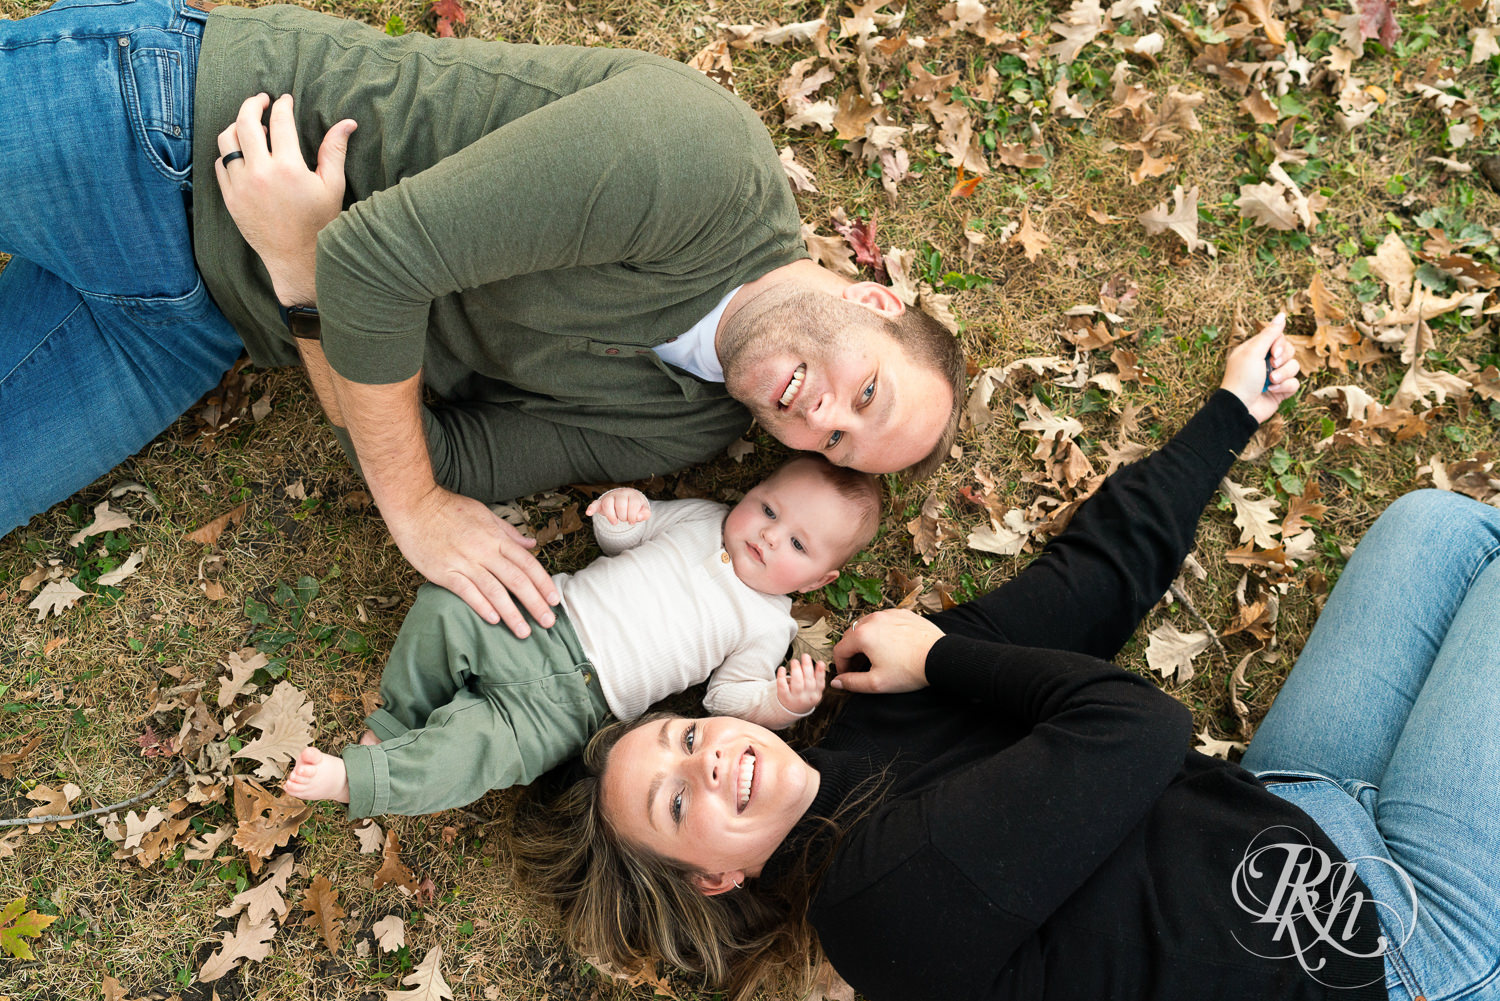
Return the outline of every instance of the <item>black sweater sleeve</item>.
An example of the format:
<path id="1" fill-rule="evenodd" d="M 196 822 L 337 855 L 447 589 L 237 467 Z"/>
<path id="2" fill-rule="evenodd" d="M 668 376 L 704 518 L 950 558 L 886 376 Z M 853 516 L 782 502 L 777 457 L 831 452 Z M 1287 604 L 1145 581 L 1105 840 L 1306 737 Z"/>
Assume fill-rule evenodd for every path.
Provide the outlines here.
<path id="1" fill-rule="evenodd" d="M 909 747 L 920 757 L 936 752 L 929 778 L 895 794 L 849 833 L 826 877 L 812 916 L 835 969 L 871 1001 L 955 1001 L 987 995 L 1012 956 L 1123 842 L 1179 770 L 1192 725 L 1188 710 L 1144 680 L 1093 658 L 1065 651 L 1019 648 L 949 635 L 938 641 L 927 658 L 928 676 L 934 690 L 975 702 L 1028 735 L 1005 748 L 945 762 L 943 748 Z"/>
<path id="2" fill-rule="evenodd" d="M 1192 546 L 1200 513 L 1258 424 L 1237 397 L 1221 388 L 1171 441 L 1153 454 L 1112 474 L 1096 494 L 1081 506 L 1069 526 L 1020 574 L 990 593 L 933 617 L 947 633 L 1030 646 L 1079 651 L 1100 658 L 1112 658 L 1167 589 Z"/>

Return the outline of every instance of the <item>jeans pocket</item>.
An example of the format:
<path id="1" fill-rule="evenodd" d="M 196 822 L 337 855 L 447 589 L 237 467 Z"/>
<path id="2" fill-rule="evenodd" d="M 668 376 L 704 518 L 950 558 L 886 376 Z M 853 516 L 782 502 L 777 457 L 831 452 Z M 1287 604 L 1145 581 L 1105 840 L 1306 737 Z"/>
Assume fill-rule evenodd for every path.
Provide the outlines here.
<path id="1" fill-rule="evenodd" d="M 128 57 L 121 62 L 122 88 L 131 114 L 132 126 L 145 154 L 155 168 L 171 181 L 186 181 L 191 169 L 191 133 L 194 79 L 196 68 L 196 39 L 168 32 L 142 30 L 131 35 Z"/>
<path id="2" fill-rule="evenodd" d="M 223 322 L 217 308 L 200 278 L 191 290 L 179 296 L 145 298 L 103 295 L 85 292 L 81 293 L 96 314 L 103 312 L 113 313 L 139 329 L 187 330 L 208 321 Z"/>
<path id="3" fill-rule="evenodd" d="M 136 0 L 59 0 L 50 7 L 36 16 L 43 16 L 54 13 L 60 13 L 70 8 L 105 7 L 120 6 L 136 2 Z"/>

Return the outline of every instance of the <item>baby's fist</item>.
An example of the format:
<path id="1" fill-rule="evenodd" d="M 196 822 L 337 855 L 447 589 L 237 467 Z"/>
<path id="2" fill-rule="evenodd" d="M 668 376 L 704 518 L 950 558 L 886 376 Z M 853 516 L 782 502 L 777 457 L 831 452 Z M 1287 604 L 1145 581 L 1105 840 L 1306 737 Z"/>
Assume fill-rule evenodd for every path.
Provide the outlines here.
<path id="1" fill-rule="evenodd" d="M 827 664 L 821 661 L 814 662 L 810 655 L 803 653 L 800 657 L 794 658 L 784 667 L 778 668 L 776 682 L 778 700 L 787 711 L 800 716 L 808 714 L 819 704 L 825 691 Z"/>
<path id="2" fill-rule="evenodd" d="M 643 493 L 632 488 L 624 487 L 610 490 L 594 500 L 585 511 L 587 516 L 603 515 L 613 526 L 621 523 L 636 524 L 649 519 L 651 510 L 650 502 Z"/>

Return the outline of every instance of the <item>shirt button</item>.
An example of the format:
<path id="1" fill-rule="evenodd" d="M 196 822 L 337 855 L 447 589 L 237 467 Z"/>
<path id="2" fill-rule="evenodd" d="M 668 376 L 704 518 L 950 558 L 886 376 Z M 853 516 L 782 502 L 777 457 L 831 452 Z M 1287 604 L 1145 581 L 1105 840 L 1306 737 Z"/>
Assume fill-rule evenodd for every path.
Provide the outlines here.
<path id="1" fill-rule="evenodd" d="M 620 353 L 618 348 L 607 348 L 604 353 L 611 356 L 616 355 Z"/>
<path id="2" fill-rule="evenodd" d="M 726 552 L 721 552 L 721 562 L 728 565 L 731 561 L 730 555 Z"/>

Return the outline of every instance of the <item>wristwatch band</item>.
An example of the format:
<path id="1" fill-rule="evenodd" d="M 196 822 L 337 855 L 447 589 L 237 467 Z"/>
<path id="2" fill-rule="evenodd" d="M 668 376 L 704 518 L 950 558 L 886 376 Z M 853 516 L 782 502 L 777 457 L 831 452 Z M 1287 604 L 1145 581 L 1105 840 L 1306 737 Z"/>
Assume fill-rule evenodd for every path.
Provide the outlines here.
<path id="1" fill-rule="evenodd" d="M 320 340 L 321 332 L 319 315 L 316 308 L 304 306 L 286 306 L 278 304 L 281 319 L 293 336 L 299 339 Z"/>

